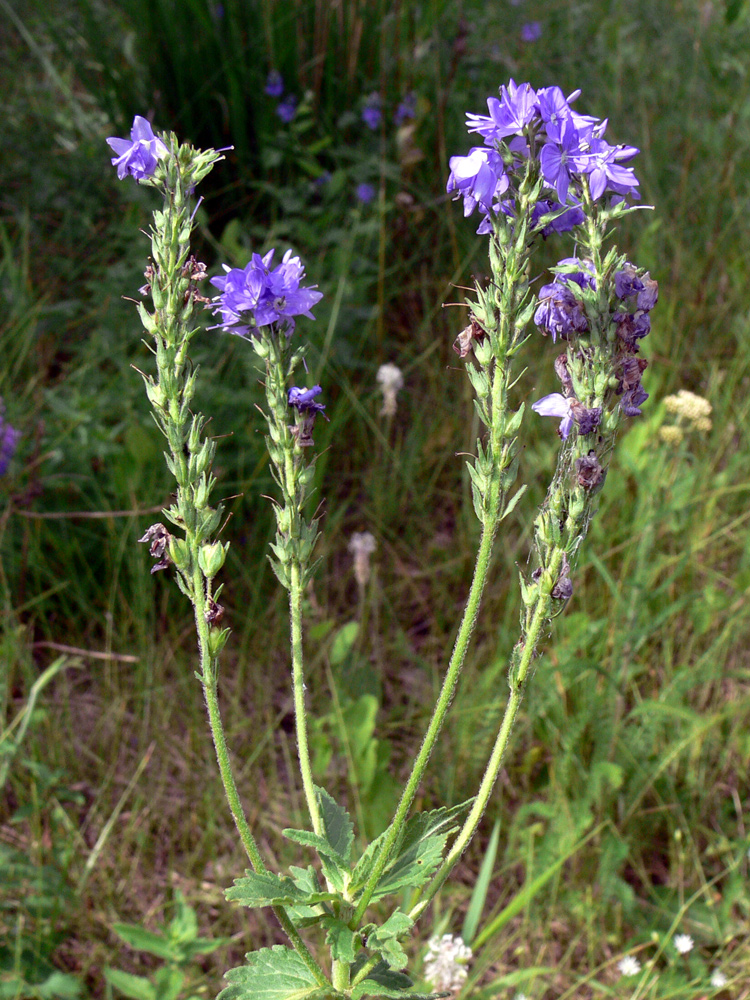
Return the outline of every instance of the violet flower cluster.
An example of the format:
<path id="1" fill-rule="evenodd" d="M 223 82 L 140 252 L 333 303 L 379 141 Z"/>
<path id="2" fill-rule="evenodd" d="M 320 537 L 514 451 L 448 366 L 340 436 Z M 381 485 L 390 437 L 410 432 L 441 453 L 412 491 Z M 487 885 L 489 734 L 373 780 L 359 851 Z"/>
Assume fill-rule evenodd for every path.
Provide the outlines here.
<path id="1" fill-rule="evenodd" d="M 4 413 L 4 404 L 0 398 L 0 476 L 5 475 L 9 466 L 11 460 L 15 452 L 21 435 L 19 431 L 13 427 L 5 420 Z"/>
<path id="2" fill-rule="evenodd" d="M 302 315 L 314 319 L 311 309 L 322 297 L 322 293 L 316 290 L 316 286 L 304 287 L 300 284 L 306 273 L 298 255 L 294 257 L 289 249 L 275 268 L 271 266 L 275 251 L 271 249 L 263 258 L 255 252 L 245 268 L 233 268 L 223 265 L 226 274 L 212 278 L 210 282 L 222 292 L 214 298 L 215 310 L 223 317 L 220 326 L 228 332 L 243 337 L 253 336 L 262 327 L 275 327 L 289 335 L 295 330 L 295 316 Z"/>
<path id="3" fill-rule="evenodd" d="M 610 144 L 603 138 L 608 121 L 577 113 L 570 105 L 581 93 L 577 90 L 566 98 L 561 89 L 555 86 L 534 90 L 529 83 L 517 84 L 513 80 L 500 87 L 499 98 L 488 97 L 488 115 L 467 114 L 468 130 L 482 136 L 485 145 L 473 147 L 466 156 L 451 156 L 447 191 L 464 202 L 464 214 L 468 217 L 477 207 L 485 216 L 478 232 L 492 232 L 491 214 L 515 214 L 514 199 L 508 195 L 512 178 L 523 173 L 530 160 L 536 163 L 545 188 L 551 196 L 537 214 L 537 222 L 547 230 L 566 231 L 584 220 L 579 208 L 585 181 L 592 200 L 597 201 L 606 194 L 618 200 L 637 194 L 639 183 L 632 168 L 622 165 L 639 153 L 636 147 Z M 549 213 L 555 214 L 556 218 L 540 220 Z"/>

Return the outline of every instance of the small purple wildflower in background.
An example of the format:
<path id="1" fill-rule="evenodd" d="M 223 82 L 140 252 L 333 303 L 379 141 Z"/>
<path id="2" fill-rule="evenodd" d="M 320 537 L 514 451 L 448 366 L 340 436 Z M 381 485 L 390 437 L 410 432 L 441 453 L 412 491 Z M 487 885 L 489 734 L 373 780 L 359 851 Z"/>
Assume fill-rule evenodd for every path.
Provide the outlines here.
<path id="1" fill-rule="evenodd" d="M 374 186 L 367 183 L 361 183 L 356 187 L 355 192 L 357 199 L 364 204 L 371 202 L 374 198 L 376 193 Z"/>
<path id="2" fill-rule="evenodd" d="M 276 113 L 283 123 L 290 123 L 295 117 L 297 108 L 298 100 L 296 96 L 290 94 L 282 101 L 277 106 Z"/>
<path id="3" fill-rule="evenodd" d="M 268 75 L 264 89 L 265 93 L 272 97 L 281 97 L 284 91 L 284 83 L 281 74 L 276 70 L 271 70 Z"/>
<path id="4" fill-rule="evenodd" d="M 406 121 L 411 120 L 415 117 L 416 113 L 417 99 L 416 94 L 409 92 L 399 104 L 394 115 L 394 122 L 397 127 L 403 125 Z"/>
<path id="5" fill-rule="evenodd" d="M 314 401 L 315 397 L 321 393 L 322 389 L 320 385 L 316 385 L 308 389 L 303 389 L 293 386 L 288 391 L 288 399 L 289 405 L 301 412 L 309 412 L 316 413 L 325 411 L 325 405 Z"/>
<path id="6" fill-rule="evenodd" d="M 168 155 L 168 150 L 162 141 L 155 136 L 149 122 L 141 116 L 135 116 L 130 140 L 114 137 L 107 138 L 106 141 L 117 155 L 111 159 L 112 165 L 116 166 L 119 180 L 130 174 L 138 180 L 149 178 L 154 174 L 159 159 Z"/>
<path id="7" fill-rule="evenodd" d="M 4 407 L 0 399 L 0 476 L 4 475 L 8 468 L 10 461 L 14 454 L 21 435 L 19 431 L 14 428 L 4 420 Z"/>
<path id="8" fill-rule="evenodd" d="M 290 336 L 295 326 L 294 316 L 303 315 L 315 319 L 310 310 L 323 297 L 317 286 L 301 287 L 300 283 L 306 274 L 299 258 L 288 249 L 279 265 L 272 269 L 271 264 L 275 250 L 271 250 L 264 256 L 255 253 L 244 269 L 224 267 L 226 274 L 212 278 L 210 282 L 222 292 L 215 299 L 214 312 L 220 313 L 222 320 L 219 325 L 228 332 L 243 337 L 251 336 L 260 327 L 277 325 Z"/>
<path id="9" fill-rule="evenodd" d="M 521 40 L 527 43 L 532 43 L 536 41 L 541 37 L 542 31 L 542 24 L 538 21 L 532 21 L 523 25 L 521 29 Z"/>
<path id="10" fill-rule="evenodd" d="M 376 130 L 379 126 L 382 120 L 381 101 L 379 92 L 373 92 L 365 98 L 364 106 L 361 115 L 363 121 L 370 130 Z"/>

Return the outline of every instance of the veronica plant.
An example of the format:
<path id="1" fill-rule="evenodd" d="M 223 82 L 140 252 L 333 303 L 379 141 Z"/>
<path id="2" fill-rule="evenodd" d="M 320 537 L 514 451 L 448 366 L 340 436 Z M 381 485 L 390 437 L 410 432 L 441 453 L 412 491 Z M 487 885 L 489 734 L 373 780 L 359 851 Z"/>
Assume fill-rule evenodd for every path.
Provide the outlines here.
<path id="1" fill-rule="evenodd" d="M 220 293 L 211 301 L 197 291 L 207 269 L 189 254 L 193 189 L 221 157 L 178 144 L 175 135 L 155 136 L 145 119 L 136 118 L 130 140 L 110 139 L 119 176 L 131 175 L 161 192 L 164 207 L 154 213 L 151 260 L 145 274 L 154 309 L 138 307 L 152 341 L 157 373 L 143 375 L 156 420 L 167 441 L 166 461 L 178 484 L 174 503 L 164 512 L 173 529 L 153 524 L 144 536 L 159 569 L 173 568 L 178 585 L 194 605 L 203 688 L 224 790 L 251 868 L 227 892 L 227 897 L 249 907 L 272 907 L 290 944 L 250 952 L 244 965 L 229 972 L 223 1000 L 281 1000 L 285 998 L 438 997 L 413 991 L 403 941 L 448 877 L 475 832 L 489 800 L 542 635 L 572 596 L 575 559 L 597 505 L 620 422 L 639 413 L 646 396 L 640 381 L 646 363 L 638 354 L 657 295 L 656 282 L 604 242 L 614 222 L 632 209 L 639 182 L 627 163 L 638 151 L 633 147 L 611 146 L 603 139 L 606 123 L 578 113 L 559 89 L 511 83 L 488 101 L 489 115 L 468 115 L 468 128 L 484 140 L 466 155 L 451 157 L 447 190 L 463 201 L 465 215 L 481 213 L 479 232 L 488 235 L 491 279 L 487 287 L 477 286 L 468 324 L 454 342 L 476 394 L 475 407 L 485 429 L 469 468 L 481 535 L 472 583 L 437 702 L 390 825 L 357 855 L 353 825 L 345 809 L 313 782 L 308 747 L 302 629 L 302 594 L 311 575 L 318 522 L 304 513 L 314 475 L 314 424 L 325 412 L 320 386 L 294 385 L 306 349 L 295 334 L 296 316 L 308 316 L 322 293 L 304 285 L 304 266 L 289 250 L 275 267 L 273 250 L 211 280 Z M 205 436 L 205 417 L 190 410 L 197 375 L 188 358 L 196 305 L 211 305 L 223 330 L 246 340 L 264 376 L 268 451 L 279 493 L 274 507 L 277 529 L 270 556 L 275 575 L 289 594 L 292 684 L 300 771 L 311 828 L 283 830 L 284 836 L 314 854 L 312 862 L 280 874 L 267 869 L 242 808 L 230 762 L 218 702 L 219 657 L 228 635 L 215 581 L 229 546 L 216 537 L 222 507 L 211 507 L 213 441 Z M 498 526 L 523 496 L 526 486 L 515 489 L 525 406 L 511 407 L 511 391 L 522 375 L 522 352 L 535 328 L 566 346 L 553 365 L 561 388 L 531 405 L 539 415 L 559 418 L 560 451 L 547 496 L 534 524 L 535 570 L 521 579 L 522 612 L 519 639 L 510 658 L 508 702 L 477 795 L 466 804 L 413 815 L 413 803 L 456 687 L 479 610 Z M 537 296 L 531 290 L 533 252 L 542 237 L 571 234 L 576 256 L 563 257 Z M 303 940 L 300 932 L 317 926 L 330 954 L 324 961 Z M 405 888 L 412 889 L 408 911 L 399 906 Z"/>

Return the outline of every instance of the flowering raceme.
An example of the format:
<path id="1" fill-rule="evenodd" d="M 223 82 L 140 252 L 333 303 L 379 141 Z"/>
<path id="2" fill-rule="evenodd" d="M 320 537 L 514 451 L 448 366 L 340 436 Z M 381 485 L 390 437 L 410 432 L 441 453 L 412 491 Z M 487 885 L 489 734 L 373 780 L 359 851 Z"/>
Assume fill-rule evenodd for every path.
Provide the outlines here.
<path id="1" fill-rule="evenodd" d="M 219 325 L 228 332 L 244 337 L 252 336 L 261 327 L 276 326 L 290 335 L 295 329 L 295 316 L 302 315 L 315 319 L 310 310 L 323 296 L 314 286 L 300 287 L 306 272 L 298 256 L 292 256 L 291 249 L 286 252 L 280 264 L 272 269 L 271 265 L 275 251 L 271 249 L 264 257 L 254 253 L 244 269 L 224 267 L 226 274 L 211 279 L 211 283 L 222 293 L 214 298 L 214 311 L 220 313 L 222 321 Z"/>
<path id="2" fill-rule="evenodd" d="M 514 213 L 514 203 L 494 204 L 509 187 L 508 174 L 521 174 L 530 160 L 535 161 L 545 189 L 552 193 L 559 204 L 548 210 L 559 211 L 559 223 L 547 221 L 544 235 L 553 230 L 561 232 L 583 222 L 583 214 L 579 208 L 585 180 L 592 200 L 597 201 L 607 194 L 618 200 L 638 193 L 639 182 L 633 170 L 623 164 L 639 152 L 635 146 L 611 146 L 603 137 L 608 122 L 573 111 L 571 104 L 581 93 L 577 90 L 566 98 L 559 87 L 546 87 L 535 91 L 528 82 L 518 85 L 511 79 L 508 85 L 500 87 L 499 98 L 488 97 L 488 115 L 467 114 L 467 129 L 482 136 L 485 146 L 473 148 L 468 155 L 451 157 L 447 192 L 463 198 L 465 215 L 471 214 L 477 206 L 488 218 L 494 212 Z M 482 222 L 478 231 L 483 234 L 493 231 L 489 218 Z M 575 214 L 562 215 L 573 206 Z"/>

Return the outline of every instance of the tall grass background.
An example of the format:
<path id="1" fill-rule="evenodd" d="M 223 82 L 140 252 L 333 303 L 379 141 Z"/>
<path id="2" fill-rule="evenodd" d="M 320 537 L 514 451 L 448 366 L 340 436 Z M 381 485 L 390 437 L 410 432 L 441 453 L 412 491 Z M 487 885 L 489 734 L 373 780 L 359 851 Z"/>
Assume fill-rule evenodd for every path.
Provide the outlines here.
<path id="1" fill-rule="evenodd" d="M 170 914 L 176 889 L 194 906 L 202 934 L 227 940 L 193 968 L 188 995 L 209 995 L 246 949 L 276 941 L 275 925 L 230 909 L 221 892 L 244 867 L 218 786 L 194 665 L 190 612 L 169 580 L 149 578 L 147 554 L 135 542 L 168 499 L 170 484 L 136 368 L 149 364 L 131 301 L 142 281 L 152 191 L 116 181 L 103 139 L 126 134 L 136 112 L 198 145 L 235 146 L 207 185 L 199 216 L 199 253 L 209 266 L 244 263 L 251 250 L 293 246 L 326 296 L 300 335 L 311 340 L 310 372 L 324 387 L 329 423 L 316 425 L 317 484 L 324 507 L 323 559 L 307 606 L 315 776 L 347 801 L 369 836 L 383 826 L 421 734 L 470 579 L 477 530 L 462 458 L 477 436 L 470 395 L 450 344 L 465 322 L 461 288 L 486 275 L 485 243 L 444 194 L 448 157 L 469 147 L 463 119 L 509 78 L 584 90 L 578 110 L 610 118 L 611 140 L 637 144 L 643 200 L 657 210 L 630 218 L 620 246 L 661 283 L 645 381 L 652 398 L 619 443 L 604 498 L 575 576 L 575 595 L 540 660 L 486 824 L 423 930 L 461 930 L 478 870 L 491 847 L 485 910 L 471 925 L 484 941 L 463 996 L 556 998 L 709 996 L 707 972 L 720 965 L 733 985 L 723 996 L 750 997 L 747 773 L 750 762 L 750 511 L 750 419 L 749 10 L 740 2 L 394 2 L 93 0 L 55 4 L 0 0 L 0 71 L 5 108 L 0 120 L 0 392 L 23 441 L 2 486 L 0 725 L 13 723 L 45 669 L 56 667 L 36 699 L 22 743 L 13 728 L 2 747 L 8 775 L 0 805 L 0 981 L 4 996 L 111 995 L 105 966 L 148 975 L 152 960 L 127 948 L 112 928 L 123 920 L 155 929 Z M 241 789 L 265 850 L 284 859 L 281 829 L 302 821 L 296 785 L 284 604 L 264 555 L 273 525 L 264 495 L 273 491 L 258 416 L 259 378 L 243 342 L 209 330 L 193 342 L 201 373 L 200 405 L 220 440 L 216 470 L 230 511 L 226 606 L 233 633 L 220 688 Z M 423 806 L 459 802 L 475 786 L 506 695 L 505 667 L 517 625 L 516 565 L 526 561 L 531 521 L 555 459 L 551 424 L 530 419 L 521 468 L 532 489 L 507 524 L 463 681 L 421 797 Z M 663 975 L 643 991 L 619 978 L 615 963 L 629 948 L 648 958 L 678 928 L 696 940 L 689 976 L 658 952 Z M 665 396 L 682 387 L 711 401 L 713 429 L 674 446 L 661 439 Z M 553 345 L 537 343 L 518 399 L 552 392 Z M 368 590 L 358 594 L 347 540 L 364 529 L 378 539 Z M 397 363 L 406 380 L 393 421 L 380 416 L 377 367 Z M 297 116 L 285 126 L 262 87 L 271 68 L 299 100 Z M 359 119 L 364 99 L 375 91 L 382 98 L 383 126 L 372 132 Z M 414 126 L 397 132 L 392 113 L 410 91 L 417 97 Z M 521 42 L 521 27 L 534 19 L 543 27 L 537 43 Z M 355 197 L 361 182 L 376 189 L 369 204 Z"/>

